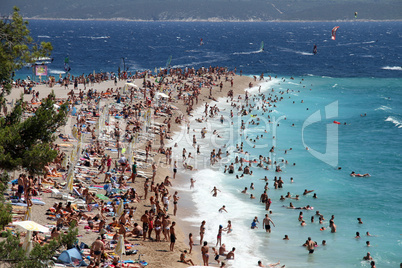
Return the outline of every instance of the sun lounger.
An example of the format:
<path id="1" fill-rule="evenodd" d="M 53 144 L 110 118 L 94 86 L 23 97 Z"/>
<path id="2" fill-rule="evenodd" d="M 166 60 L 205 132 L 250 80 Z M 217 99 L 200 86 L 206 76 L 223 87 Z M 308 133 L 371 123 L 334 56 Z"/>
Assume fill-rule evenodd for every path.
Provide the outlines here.
<path id="1" fill-rule="evenodd" d="M 72 200 L 75 198 L 70 197 L 68 194 L 60 192 L 58 189 L 51 189 L 51 197 L 58 198 L 65 200 Z"/>

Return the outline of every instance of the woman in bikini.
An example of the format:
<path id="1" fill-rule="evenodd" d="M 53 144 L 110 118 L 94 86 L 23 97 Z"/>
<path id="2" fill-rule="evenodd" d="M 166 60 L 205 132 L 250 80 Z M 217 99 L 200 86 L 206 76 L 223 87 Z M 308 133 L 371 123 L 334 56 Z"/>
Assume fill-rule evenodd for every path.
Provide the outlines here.
<path id="1" fill-rule="evenodd" d="M 190 251 L 189 249 L 189 254 L 191 254 L 193 245 L 194 245 L 194 242 L 192 233 L 189 233 L 189 245 Z"/>
<path id="2" fill-rule="evenodd" d="M 226 228 L 223 229 L 223 231 L 227 231 L 227 234 L 231 233 L 233 231 L 231 222 L 232 221 L 228 220 L 228 224 Z"/>
<path id="3" fill-rule="evenodd" d="M 205 229 L 205 227 L 206 221 L 202 221 L 202 223 L 200 227 L 200 244 L 201 246 L 204 236 L 206 227 Z"/>
<path id="4" fill-rule="evenodd" d="M 162 221 L 159 216 L 160 215 L 157 215 L 155 221 L 154 225 L 156 236 L 156 241 L 159 242 L 161 241 L 160 236 L 162 229 L 161 230 L 162 226 Z"/>
<path id="5" fill-rule="evenodd" d="M 217 241 L 216 246 L 217 246 L 219 242 L 220 247 L 222 243 L 221 242 L 223 227 L 222 225 L 219 225 L 219 228 L 217 236 Z"/>
<path id="6" fill-rule="evenodd" d="M 203 262 L 204 264 L 204 266 L 208 266 L 209 256 L 209 248 L 207 244 L 208 244 L 207 241 L 204 241 L 204 243 L 201 249 Z"/>

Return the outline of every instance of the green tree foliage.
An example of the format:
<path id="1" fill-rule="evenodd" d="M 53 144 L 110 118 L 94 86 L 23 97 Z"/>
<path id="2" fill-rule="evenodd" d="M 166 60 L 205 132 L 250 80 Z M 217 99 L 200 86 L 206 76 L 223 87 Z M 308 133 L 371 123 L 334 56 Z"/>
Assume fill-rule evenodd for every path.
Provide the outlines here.
<path id="1" fill-rule="evenodd" d="M 58 239 L 54 239 L 43 245 L 37 244 L 36 243 L 29 255 L 19 246 L 20 242 L 20 234 L 14 235 L 10 232 L 4 232 L 5 239 L 0 243 L 0 262 L 5 266 L 19 268 L 42 268 L 49 267 L 49 262 L 55 254 L 57 250 L 71 248 L 75 242 L 78 230 L 74 221 L 69 228 L 67 234 L 61 233 Z"/>
<path id="2" fill-rule="evenodd" d="M 5 203 L 4 194 L 10 179 L 7 172 L 17 170 L 27 172 L 32 175 L 43 173 L 46 165 L 57 157 L 57 151 L 51 148 L 51 144 L 55 139 L 55 131 L 66 123 L 67 105 L 63 104 L 58 110 L 54 107 L 55 103 L 55 96 L 53 92 L 41 102 L 34 115 L 25 119 L 23 115 L 26 109 L 22 95 L 10 113 L 0 119 L 0 231 L 12 221 L 10 204 Z M 13 72 L 34 61 L 37 57 L 49 56 L 52 48 L 50 43 L 36 44 L 30 36 L 27 24 L 19 14 L 19 9 L 15 7 L 11 18 L 4 18 L 0 22 L 0 107 L 5 104 L 5 99 L 12 89 L 12 80 Z M 10 232 L 4 232 L 0 245 L 0 266 L 23 268 L 37 268 L 48 267 L 48 263 L 57 249 L 72 247 L 79 230 L 72 224 L 67 234 L 61 234 L 59 238 L 43 245 L 36 244 L 29 255 L 19 246 L 20 242 L 19 234 L 14 235 Z"/>
<path id="3" fill-rule="evenodd" d="M 54 160 L 58 152 L 50 147 L 51 142 L 55 140 L 54 134 L 59 127 L 64 125 L 66 121 L 67 109 L 67 105 L 62 105 L 57 111 L 55 107 L 54 92 L 48 98 L 44 99 L 36 111 L 34 115 L 24 120 L 22 116 L 24 109 L 23 99 L 21 98 L 10 113 L 4 118 L 0 118 L 0 169 L 11 171 L 21 168 L 25 170 L 30 174 L 42 174 L 46 165 Z"/>
<path id="4" fill-rule="evenodd" d="M 9 179 L 8 173 L 4 172 L 0 174 L 0 231 L 4 229 L 5 226 L 9 224 L 12 220 L 11 208 L 11 204 L 7 203 L 5 203 L 4 193 L 7 188 L 8 183 Z"/>
<path id="5" fill-rule="evenodd" d="M 27 64 L 35 62 L 35 59 L 46 56 L 50 56 L 50 52 L 52 51 L 52 45 L 48 42 L 42 42 L 39 44 L 35 43 L 27 27 L 28 22 L 23 20 L 22 16 L 20 16 L 18 7 L 14 7 L 14 11 L 11 18 L 4 18 L 0 20 L 0 82 L 2 86 L 0 93 L 0 108 L 5 102 L 5 97 L 10 93 L 12 86 L 12 77 L 14 72 Z"/>

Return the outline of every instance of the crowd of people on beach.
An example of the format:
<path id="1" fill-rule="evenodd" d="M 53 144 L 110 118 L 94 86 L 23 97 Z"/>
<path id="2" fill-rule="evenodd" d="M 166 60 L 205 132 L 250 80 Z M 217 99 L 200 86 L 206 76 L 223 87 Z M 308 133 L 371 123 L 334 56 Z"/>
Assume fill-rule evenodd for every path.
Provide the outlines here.
<path id="1" fill-rule="evenodd" d="M 260 118 L 252 113 L 257 109 L 267 114 L 267 120 L 271 124 L 270 112 L 288 91 L 253 95 L 247 93 L 235 96 L 232 90 L 235 72 L 222 67 L 203 67 L 197 70 L 193 68 L 161 70 L 157 76 L 158 83 L 150 81 L 150 72 L 131 74 L 126 72 L 119 74 L 100 74 L 63 78 L 58 83 L 68 91 L 68 98 L 55 98 L 59 105 L 67 101 L 69 108 L 69 115 L 76 120 L 71 125 L 71 133 L 59 133 L 58 140 L 53 146 L 58 152 L 57 158 L 46 166 L 43 176 L 28 176 L 22 172 L 9 188 L 17 200 L 31 207 L 46 194 L 52 195 L 66 187 L 67 172 L 72 169 L 74 174 L 73 192 L 59 195 L 67 201 L 55 203 L 47 209 L 46 216 L 52 230 L 50 236 L 34 235 L 33 241 L 43 244 L 51 239 L 55 239 L 74 222 L 80 227 L 80 234 L 94 232 L 96 236 L 93 241 L 86 241 L 82 252 L 89 258 L 89 268 L 107 266 L 121 267 L 125 264 L 114 251 L 121 236 L 126 246 L 126 254 L 134 254 L 135 242 L 169 242 L 169 251 L 174 252 L 177 239 L 176 215 L 180 198 L 178 192 L 170 190 L 178 172 L 191 172 L 197 170 L 191 163 L 193 156 L 201 154 L 197 139 L 205 138 L 206 128 L 192 135 L 188 121 L 196 105 L 201 105 L 201 92 L 206 96 L 204 116 L 195 120 L 201 124 L 213 119 L 226 120 L 221 114 L 218 106 L 208 102 L 216 99 L 213 94 L 217 91 L 222 92 L 224 86 L 232 108 L 229 115 L 252 116 L 252 120 L 242 120 L 239 131 L 243 132 L 250 125 L 261 124 Z M 244 157 L 236 156 L 231 164 L 224 167 L 223 172 L 237 179 L 254 174 L 252 169 L 273 170 L 278 174 L 273 179 L 273 191 L 284 188 L 285 183 L 280 175 L 283 167 L 289 164 L 285 158 L 280 161 L 273 160 L 269 155 L 251 159 L 242 142 L 236 145 L 236 153 Z M 227 227 L 219 226 L 216 244 L 210 249 L 211 244 L 204 240 L 206 220 L 200 226 L 200 248 L 203 265 L 208 266 L 210 262 L 209 255 L 211 251 L 218 266 L 226 268 L 227 260 L 235 259 L 235 247 L 228 251 L 222 240 L 223 231 L 229 234 L 233 231 L 232 222 L 228 221 Z M 191 136 L 193 152 L 182 150 L 181 165 L 179 156 L 174 156 L 172 148 L 165 145 L 172 139 L 173 124 L 178 126 L 187 122 L 187 134 Z M 269 198 L 269 180 L 266 176 L 260 180 L 267 182 L 259 199 L 267 212 L 261 226 L 270 234 L 275 224 L 271 217 L 272 213 L 271 205 L 274 201 Z M 211 166 L 218 165 L 222 158 L 230 156 L 227 147 L 214 148 L 207 157 Z M 181 251 L 179 260 L 185 264 L 193 265 L 198 261 L 187 256 L 193 253 L 194 239 L 190 232 L 188 250 Z M 25 92 L 33 96 L 30 102 L 26 102 L 26 110 L 32 114 L 40 103 L 39 91 L 31 88 Z M 71 163 L 69 155 L 73 146 L 82 136 L 85 144 L 76 163 Z M 291 203 L 284 208 L 301 210 L 298 219 L 301 226 L 307 225 L 302 212 L 315 209 L 309 205 L 295 206 Z M 116 82 L 127 79 L 131 82 L 142 78 L 142 88 L 129 86 L 125 92 Z M 114 80 L 115 86 L 104 91 L 96 89 L 96 84 L 106 80 Z M 311 255 L 319 245 L 309 237 L 303 245 Z M 107 108 L 106 127 L 99 127 L 96 123 Z M 281 196 L 279 203 L 288 200 L 299 200 L 299 195 L 292 196 L 288 191 L 287 196 Z M 322 231 L 326 229 L 324 215 L 316 211 Z M 332 233 L 337 232 L 333 214 L 328 224 Z M 245 136 L 245 140 L 252 143 L 266 136 L 262 135 L 257 137 Z M 163 162 L 170 170 L 160 176 L 159 166 Z M 257 229 L 260 224 L 257 216 L 251 222 L 251 229 Z M 128 153 L 126 147 L 134 142 L 141 145 Z M 220 189 L 214 187 L 210 193 L 219 199 Z M 247 194 L 255 187 L 252 183 L 240 193 Z M 167 98 L 162 101 L 157 96 L 157 92 L 166 92 Z M 260 260 L 257 267 L 277 267 L 280 262 L 264 266 Z M 24 212 L 19 209 L 13 210 L 20 215 L 13 220 L 21 220 Z M 183 103 L 182 114 L 173 103 Z M 306 189 L 301 195 L 305 196 L 315 191 Z M 218 212 L 228 213 L 224 205 Z M 216 130 L 211 135 L 222 138 Z M 194 188 L 195 181 L 192 177 L 190 188 Z M 365 259 L 373 262 L 369 252 Z M 274 153 L 276 148 L 272 146 L 268 153 Z M 139 267 L 134 264 L 126 263 L 128 267 Z M 18 81 L 18 86 L 30 87 Z M 262 106 L 255 105 L 255 101 L 261 101 Z M 53 77 L 47 85 L 52 86 Z M 147 120 L 152 115 L 154 122 Z M 257 198 L 250 193 L 251 200 Z M 134 186 L 144 188 L 139 191 Z M 318 198 L 315 192 L 312 198 Z M 286 234 L 284 240 L 290 240 Z M 325 239 L 321 245 L 326 246 Z M 143 211 L 140 216 L 137 211 Z"/>
<path id="2" fill-rule="evenodd" d="M 127 246 L 130 238 L 140 238 L 144 241 L 170 241 L 170 251 L 174 251 L 176 237 L 175 222 L 170 219 L 169 211 L 176 217 L 178 199 L 178 191 L 171 195 L 169 189 L 172 185 L 170 177 L 160 178 L 157 174 L 157 165 L 152 156 L 164 156 L 168 165 L 172 164 L 171 148 L 165 148 L 165 139 L 170 139 L 171 124 L 181 124 L 185 116 L 176 113 L 176 119 L 172 120 L 173 111 L 178 109 L 166 102 L 157 102 L 155 98 L 156 93 L 165 90 L 169 95 L 170 100 L 182 101 L 187 108 L 187 114 L 191 114 L 193 104 L 199 102 L 197 98 L 202 87 L 209 87 L 211 99 L 213 86 L 224 77 L 229 81 L 228 77 L 234 75 L 224 68 L 218 67 L 197 70 L 186 68 L 186 70 L 172 69 L 168 72 L 174 75 L 169 82 L 167 71 L 161 73 L 160 83 L 152 83 L 144 79 L 142 91 L 133 87 L 124 95 L 121 87 L 109 88 L 105 91 L 96 90 L 95 84 L 108 79 L 130 79 L 127 73 L 118 76 L 101 74 L 75 77 L 68 76 L 58 82 L 69 93 L 66 99 L 58 98 L 54 100 L 60 105 L 67 101 L 69 108 L 69 116 L 75 118 L 69 133 L 59 133 L 57 142 L 53 145 L 59 154 L 53 163 L 47 163 L 43 176 L 27 176 L 23 173 L 15 180 L 10 188 L 17 201 L 31 207 L 45 197 L 45 193 L 52 194 L 59 190 L 63 191 L 66 186 L 67 171 L 72 169 L 74 173 L 74 190 L 70 193 L 62 193 L 61 197 L 67 199 L 66 203 L 58 202 L 46 210 L 46 219 L 53 222 L 51 236 L 34 234 L 34 241 L 42 244 L 54 239 L 74 222 L 85 230 L 100 234 L 94 241 L 88 244 L 89 252 L 85 252 L 90 258 L 89 267 L 100 267 L 101 263 L 112 263 L 117 267 L 123 263 L 116 262 L 119 256 L 114 256 L 113 250 L 121 234 Z M 27 115 L 31 117 L 41 100 L 39 94 L 30 83 L 17 81 L 16 86 L 28 87 L 25 93 L 33 96 L 30 102 L 25 102 Z M 68 149 L 83 136 L 85 144 L 77 162 L 72 168 Z M 136 149 L 134 162 L 128 160 L 123 147 L 134 140 L 143 140 L 144 146 Z M 102 113 L 101 101 L 108 105 L 108 117 L 112 118 L 105 123 L 110 127 L 102 130 L 95 125 Z M 166 117 L 154 125 L 144 122 L 143 118 L 148 109 L 152 109 L 154 117 Z M 130 184 L 135 183 L 138 178 L 144 179 L 144 194 L 140 195 Z M 133 220 L 138 205 L 148 206 L 152 207 L 145 211 L 138 222 Z M 145 132 L 152 132 L 159 138 L 159 142 L 146 136 Z M 152 168 L 151 174 L 139 170 Z M 22 210 L 15 207 L 14 211 L 23 214 Z M 53 76 L 47 86 L 52 87 Z M 173 198 L 173 209 L 168 205 Z M 142 77 L 138 73 L 130 78 Z M 24 217 L 20 216 L 12 220 L 20 220 Z M 101 189 L 105 190 L 105 194 L 98 193 Z M 86 89 L 87 85 L 95 88 Z M 72 83 L 73 89 L 68 88 Z M 177 96 L 172 95 L 177 92 Z"/>

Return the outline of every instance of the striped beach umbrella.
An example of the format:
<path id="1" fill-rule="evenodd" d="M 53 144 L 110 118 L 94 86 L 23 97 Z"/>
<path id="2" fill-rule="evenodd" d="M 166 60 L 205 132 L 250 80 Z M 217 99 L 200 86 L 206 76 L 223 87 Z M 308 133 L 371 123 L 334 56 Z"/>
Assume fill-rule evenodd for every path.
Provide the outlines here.
<path id="1" fill-rule="evenodd" d="M 118 242 L 115 249 L 115 253 L 119 256 L 120 256 L 120 260 L 122 259 L 122 255 L 125 254 L 125 248 L 124 239 L 123 235 L 120 235 L 118 241 Z"/>

